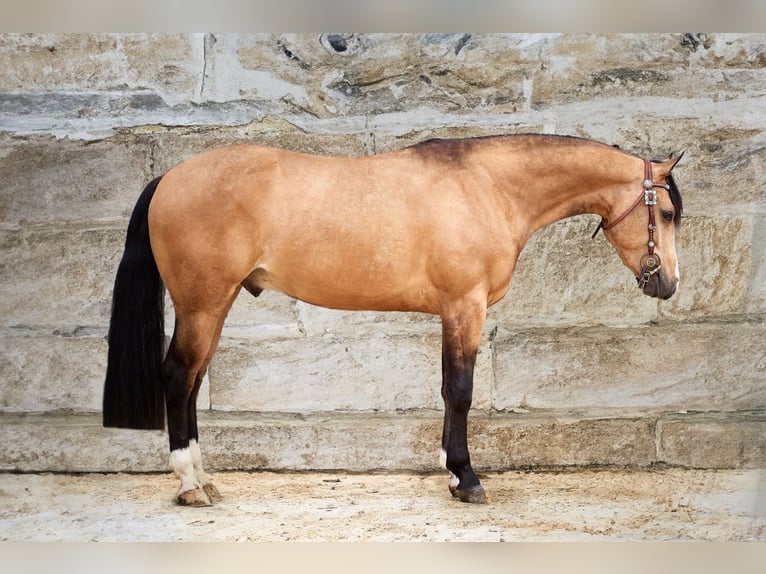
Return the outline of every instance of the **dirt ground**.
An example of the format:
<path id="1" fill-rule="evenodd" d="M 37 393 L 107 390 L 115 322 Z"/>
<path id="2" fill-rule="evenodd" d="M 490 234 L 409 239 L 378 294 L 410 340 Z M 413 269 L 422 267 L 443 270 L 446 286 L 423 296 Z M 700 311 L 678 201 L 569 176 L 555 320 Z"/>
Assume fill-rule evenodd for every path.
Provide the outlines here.
<path id="1" fill-rule="evenodd" d="M 172 503 L 177 481 L 169 474 L 0 474 L 0 541 L 482 541 L 687 540 L 766 541 L 766 474 L 762 471 L 713 471 L 668 469 L 649 471 L 582 470 L 569 472 L 506 472 L 481 475 L 490 501 L 487 505 L 466 505 L 450 497 L 445 475 L 387 474 L 224 472 L 213 475 L 224 500 L 210 508 L 179 508 Z"/>

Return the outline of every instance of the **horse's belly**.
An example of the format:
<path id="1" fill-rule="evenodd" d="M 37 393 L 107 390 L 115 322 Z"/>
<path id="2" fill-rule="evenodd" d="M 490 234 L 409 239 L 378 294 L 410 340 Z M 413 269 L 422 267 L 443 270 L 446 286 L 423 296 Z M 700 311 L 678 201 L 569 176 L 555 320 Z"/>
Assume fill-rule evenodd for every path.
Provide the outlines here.
<path id="1" fill-rule="evenodd" d="M 274 290 L 311 304 L 328 308 L 348 310 L 411 311 L 438 313 L 436 291 L 417 273 L 387 273 L 363 267 L 354 269 L 340 265 L 320 267 L 310 264 L 303 267 L 297 265 L 288 269 L 272 268 L 267 264 L 258 267 L 245 282 L 253 288 Z"/>

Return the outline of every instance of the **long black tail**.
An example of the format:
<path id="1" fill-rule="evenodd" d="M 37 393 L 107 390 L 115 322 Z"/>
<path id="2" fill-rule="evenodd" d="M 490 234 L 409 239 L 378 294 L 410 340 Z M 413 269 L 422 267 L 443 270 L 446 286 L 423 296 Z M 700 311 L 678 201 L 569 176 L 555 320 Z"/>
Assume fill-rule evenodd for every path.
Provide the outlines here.
<path id="1" fill-rule="evenodd" d="M 113 293 L 112 308 L 108 339 L 108 361 L 104 388 L 103 411 L 103 426 L 116 427 L 139 429 L 164 429 L 165 414 L 163 385 L 160 376 L 164 347 L 164 288 L 150 245 L 148 222 L 148 208 L 160 180 L 159 176 L 146 186 L 134 209 L 128 227 L 124 253 L 117 272 Z"/>

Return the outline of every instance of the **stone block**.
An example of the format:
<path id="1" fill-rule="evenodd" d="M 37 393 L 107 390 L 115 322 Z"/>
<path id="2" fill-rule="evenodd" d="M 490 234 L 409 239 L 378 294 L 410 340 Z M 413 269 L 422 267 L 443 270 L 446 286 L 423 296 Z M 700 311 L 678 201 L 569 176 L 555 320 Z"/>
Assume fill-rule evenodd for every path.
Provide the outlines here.
<path id="1" fill-rule="evenodd" d="M 600 34 L 598 35 L 568 34 L 540 36 L 534 46 L 538 52 L 541 65 L 534 69 L 529 81 L 532 105 L 539 106 L 593 99 L 669 96 L 674 98 L 681 94 L 692 97 L 700 93 L 736 92 L 747 97 L 757 95 L 762 62 L 763 39 L 752 35 L 690 34 Z M 730 83 L 734 76 L 739 78 L 734 87 Z"/>
<path id="2" fill-rule="evenodd" d="M 493 409 L 508 410 L 519 407 L 526 409 L 579 409 L 610 408 L 641 410 L 669 410 L 673 409 L 734 411 L 766 408 L 763 373 L 766 369 L 766 353 L 763 346 L 764 326 L 760 323 L 722 323 L 666 324 L 629 328 L 579 328 L 500 330 L 494 342 L 495 362 L 495 385 L 493 389 Z"/>
<path id="3" fill-rule="evenodd" d="M 339 116 L 370 115 L 401 111 L 410 107 L 412 101 L 433 101 L 440 109 L 459 112 L 477 109 L 495 109 L 513 112 L 523 101 L 523 71 L 504 57 L 508 52 L 502 37 L 464 34 L 293 34 L 289 35 L 260 34 L 256 35 L 213 35 L 209 40 L 208 69 L 210 74 L 203 93 L 210 101 L 229 101 L 241 98 L 257 101 L 271 113 L 281 109 L 323 118 Z"/>
<path id="4" fill-rule="evenodd" d="M 675 96 L 679 94 L 716 93 L 721 90 L 736 91 L 749 95 L 756 95 L 758 82 L 754 74 L 742 76 L 736 87 L 728 87 L 729 73 L 736 74 L 743 71 L 757 72 L 760 67 L 762 41 L 754 36 L 726 37 L 718 35 L 670 34 L 612 34 L 599 36 L 575 34 L 564 34 L 544 39 L 538 43 L 542 65 L 535 70 L 532 93 L 533 105 L 547 105 L 551 103 L 599 98 L 645 96 Z M 702 92 L 689 90 L 688 85 L 693 85 Z"/>
<path id="5" fill-rule="evenodd" d="M 124 244 L 124 229 L 97 227 L 86 228 L 71 226 L 62 228 L 41 227 L 11 231 L 0 231 L 0 326 L 45 326 L 50 329 L 57 328 L 71 329 L 77 326 L 108 326 L 113 281 Z"/>
<path id="6" fill-rule="evenodd" d="M 223 339 L 209 369 L 212 408 L 225 411 L 288 412 L 306 413 L 333 411 L 377 411 L 388 412 L 424 409 L 441 411 L 444 407 L 441 395 L 441 331 L 437 324 L 428 328 L 415 328 L 405 335 L 398 327 L 391 333 L 384 323 L 378 330 L 369 330 L 363 334 L 340 334 L 328 333 L 297 339 L 279 340 Z M 473 404 L 475 409 L 489 409 L 492 369 L 488 341 L 484 342 L 477 359 Z"/>
<path id="7" fill-rule="evenodd" d="M 7 412 L 38 412 L 62 410 L 81 411 L 101 411 L 103 396 L 103 381 L 106 365 L 107 344 L 103 334 L 86 336 L 72 332 L 45 335 L 40 333 L 10 333 L 6 331 L 0 338 L 3 351 L 0 355 L 0 378 L 3 382 L 0 392 L 0 410 Z"/>
<path id="8" fill-rule="evenodd" d="M 534 414 L 475 417 L 469 420 L 469 444 L 473 463 L 477 468 L 499 470 L 513 468 L 544 468 L 576 466 L 649 466 L 655 462 L 655 444 L 654 421 L 650 418 L 625 418 L 617 416 L 609 418 L 547 414 Z"/>
<path id="9" fill-rule="evenodd" d="M 102 90 L 148 89 L 158 94 L 170 105 L 191 101 L 199 95 L 204 69 L 203 36 L 199 34 L 3 34 L 0 38 L 0 57 L 14 62 L 12 66 L 4 66 L 0 72 L 0 84 L 3 90 L 21 92 L 49 92 L 53 91 L 84 92 Z"/>
<path id="10" fill-rule="evenodd" d="M 682 414 L 663 417 L 658 423 L 658 457 L 661 462 L 674 466 L 697 468 L 766 468 L 766 417 L 762 409 L 761 412 L 733 414 L 723 417 L 716 413 Z"/>
<path id="11" fill-rule="evenodd" d="M 168 441 L 165 431 L 140 431 L 124 429 L 102 428 L 100 415 L 61 415 L 0 415 L 0 438 L 6 446 L 0 456 L 0 469 L 6 471 L 43 472 L 112 472 L 116 471 L 139 472 L 168 471 Z"/>
<path id="12" fill-rule="evenodd" d="M 350 471 L 395 470 L 425 471 L 437 469 L 441 429 L 441 418 L 375 414 L 319 416 L 307 418 L 284 415 L 202 415 L 199 419 L 203 462 L 209 470 L 254 470 L 267 469 L 294 470 L 345 469 Z M 168 472 L 168 448 L 166 432 L 103 428 L 97 415 L 2 415 L 0 419 L 0 440 L 8 441 L 8 447 L 0 451 L 0 470 L 34 472 Z"/>
<path id="13" fill-rule="evenodd" d="M 754 217 L 753 233 L 750 248 L 750 255 L 752 259 L 750 269 L 749 285 L 747 294 L 746 307 L 746 313 L 763 314 L 766 309 L 766 217 L 762 216 Z"/>
<path id="14" fill-rule="evenodd" d="M 437 416 L 425 416 L 333 413 L 332 416 L 291 417 L 286 415 L 218 416 L 207 418 L 201 428 L 200 441 L 204 458 L 212 469 L 279 469 L 288 470 L 317 469 L 346 469 L 350 471 L 396 470 L 421 471 L 435 470 L 438 466 L 441 435 L 441 418 Z"/>
<path id="15" fill-rule="evenodd" d="M 762 69 L 766 61 L 764 48 L 765 44 L 763 34 L 739 34 L 727 33 L 705 34 L 695 34 L 685 33 L 682 40 L 695 52 L 695 61 L 706 68 L 718 68 L 735 70 L 746 69 Z"/>
<path id="16" fill-rule="evenodd" d="M 415 336 L 411 338 L 373 337 L 365 339 L 328 334 L 324 336 L 280 341 L 223 340 L 210 368 L 212 406 L 215 410 L 295 412 L 402 410 L 417 408 L 439 409 L 440 397 L 439 336 Z"/>
<path id="17" fill-rule="evenodd" d="M 692 216 L 685 218 L 678 233 L 676 244 L 681 276 L 680 286 L 673 298 L 658 305 L 660 315 L 680 322 L 698 318 L 742 315 L 758 302 L 758 286 L 753 282 L 759 272 L 753 257 L 754 239 L 754 219 L 747 215 L 726 215 L 720 214 L 715 217 L 704 217 Z"/>
<path id="18" fill-rule="evenodd" d="M 386 470 L 437 471 L 442 421 L 439 416 L 362 414 L 344 415 L 334 413 L 331 417 L 315 416 L 299 419 L 271 416 L 216 418 L 217 422 L 202 433 L 203 451 L 213 467 L 221 469 L 345 469 L 355 471 Z M 526 468 L 554 468 L 574 466 L 616 466 L 645 467 L 655 463 L 654 420 L 645 419 L 597 419 L 551 416 L 485 416 L 470 416 L 468 441 L 474 466 L 478 471 Z"/>
<path id="19" fill-rule="evenodd" d="M 3 185 L 0 189 L 0 223 L 6 226 L 41 224 L 65 225 L 72 222 L 84 222 L 93 223 L 113 220 L 123 222 L 125 226 L 139 195 L 149 180 L 150 149 L 147 143 L 131 138 L 114 138 L 90 143 L 74 140 L 57 140 L 47 136 L 16 139 L 0 137 L 0 160 L 3 166 Z"/>
<path id="20" fill-rule="evenodd" d="M 695 216 L 718 217 L 721 213 L 732 214 L 760 213 L 766 200 L 763 188 L 763 167 L 766 160 L 766 146 L 763 141 L 766 128 L 762 120 L 750 116 L 746 110 L 734 110 L 733 117 L 720 119 L 712 124 L 702 120 L 703 114 L 697 119 L 691 118 L 681 123 L 683 137 L 676 136 L 675 147 L 685 147 L 687 154 L 673 173 L 684 198 L 685 213 Z M 711 113 L 720 114 L 723 110 L 711 109 Z M 753 100 L 743 99 L 746 103 Z"/>

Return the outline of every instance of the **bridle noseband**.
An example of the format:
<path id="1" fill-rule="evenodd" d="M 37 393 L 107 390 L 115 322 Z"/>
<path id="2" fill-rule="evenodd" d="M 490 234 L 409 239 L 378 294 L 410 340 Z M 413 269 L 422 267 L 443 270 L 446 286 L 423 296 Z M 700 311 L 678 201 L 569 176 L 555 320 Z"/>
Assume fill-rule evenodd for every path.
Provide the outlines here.
<path id="1" fill-rule="evenodd" d="M 643 289 L 653 275 L 659 271 L 662 265 L 660 256 L 655 251 L 654 233 L 656 229 L 656 223 L 654 207 L 657 203 L 657 193 L 654 188 L 662 188 L 669 191 L 671 187 L 667 184 L 657 183 L 653 180 L 651 161 L 644 159 L 644 177 L 642 193 L 626 211 L 611 223 L 605 225 L 602 219 L 592 236 L 594 239 L 601 229 L 605 231 L 613 228 L 626 218 L 643 200 L 648 210 L 648 240 L 647 244 L 648 252 L 642 256 L 640 261 L 641 275 L 637 279 L 639 289 Z"/>

